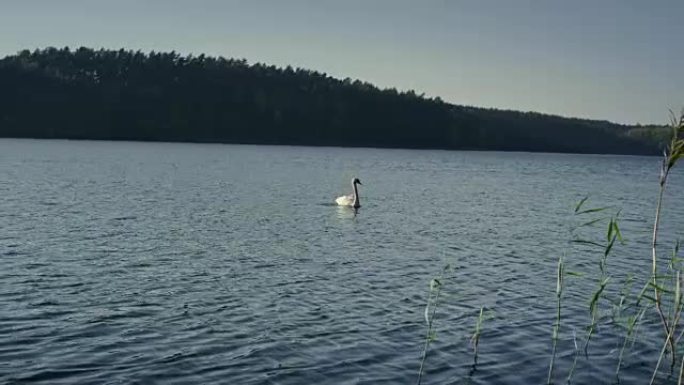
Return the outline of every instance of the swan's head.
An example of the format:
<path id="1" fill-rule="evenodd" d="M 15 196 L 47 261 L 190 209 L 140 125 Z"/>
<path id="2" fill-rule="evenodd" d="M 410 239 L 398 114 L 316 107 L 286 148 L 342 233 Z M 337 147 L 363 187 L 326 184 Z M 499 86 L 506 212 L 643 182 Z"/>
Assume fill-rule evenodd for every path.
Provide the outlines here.
<path id="1" fill-rule="evenodd" d="M 358 184 L 362 185 L 361 181 L 357 178 L 355 177 L 354 179 L 353 177 L 352 184 L 356 185 L 354 184 Z"/>

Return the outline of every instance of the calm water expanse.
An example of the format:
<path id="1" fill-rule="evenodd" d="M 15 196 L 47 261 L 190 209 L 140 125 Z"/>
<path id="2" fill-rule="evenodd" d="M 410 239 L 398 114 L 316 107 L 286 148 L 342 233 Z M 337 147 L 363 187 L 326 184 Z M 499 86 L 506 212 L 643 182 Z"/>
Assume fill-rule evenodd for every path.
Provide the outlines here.
<path id="1" fill-rule="evenodd" d="M 626 242 L 609 258 L 609 269 L 616 276 L 642 272 L 649 263 L 649 234 L 655 204 L 659 159 L 650 157 L 218 145 L 70 141 L 0 140 L 0 383 L 87 384 L 415 384 L 425 332 L 424 312 L 429 282 L 448 263 L 453 266 L 435 320 L 437 337 L 427 357 L 424 384 L 538 384 L 546 382 L 555 302 L 555 265 L 564 252 L 571 270 L 592 272 L 599 257 L 569 244 L 573 205 L 586 194 L 597 204 L 610 204 L 622 209 L 621 222 Z M 563 379 L 573 359 L 572 328 L 581 336 L 588 321 L 588 294 L 596 285 L 593 275 L 569 280 L 567 327 L 562 330 L 556 378 Z M 578 364 L 576 383 L 613 383 L 619 337 L 611 327 L 604 326 Z M 622 383 L 648 382 L 661 344 L 648 317 L 641 339 L 625 358 Z M 674 171 L 666 203 L 664 246 L 684 232 L 684 172 Z M 469 340 L 480 305 L 492 311 L 481 338 L 479 363 L 475 367 Z M 362 208 L 357 212 L 332 205 L 334 197 L 350 191 L 349 180 L 359 176 Z"/>

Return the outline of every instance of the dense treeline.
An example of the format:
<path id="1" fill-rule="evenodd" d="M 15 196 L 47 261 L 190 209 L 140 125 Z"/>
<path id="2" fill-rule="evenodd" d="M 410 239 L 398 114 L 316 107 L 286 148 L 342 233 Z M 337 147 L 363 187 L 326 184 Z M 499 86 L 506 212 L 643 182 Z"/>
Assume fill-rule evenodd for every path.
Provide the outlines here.
<path id="1" fill-rule="evenodd" d="M 123 50 L 62 49 L 49 48 L 31 52 L 26 50 L 0 60 L 0 137 L 175 141 L 280 144 L 540 151 L 591 153 L 656 153 L 657 144 L 638 135 L 630 136 L 633 128 L 604 121 L 565 118 L 541 114 L 457 106 L 409 92 L 378 88 L 365 82 L 336 79 L 322 73 L 303 69 L 279 68 L 262 64 L 249 65 L 243 60 L 196 56 L 182 56 L 176 53 L 146 53 Z"/>

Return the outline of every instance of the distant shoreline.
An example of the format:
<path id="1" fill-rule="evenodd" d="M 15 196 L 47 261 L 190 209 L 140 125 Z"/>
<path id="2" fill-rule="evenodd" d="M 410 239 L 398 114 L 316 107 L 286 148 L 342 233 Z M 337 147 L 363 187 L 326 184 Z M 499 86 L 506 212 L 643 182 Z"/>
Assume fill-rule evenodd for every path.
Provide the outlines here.
<path id="1" fill-rule="evenodd" d="M 122 143 L 161 144 L 189 144 L 212 145 L 239 146 L 277 147 L 328 148 L 338 149 L 397 150 L 426 151 L 463 152 L 490 153 L 488 152 L 530 154 L 571 155 L 612 156 L 647 157 L 660 158 L 660 154 L 640 154 L 618 153 L 597 153 L 563 152 L 535 151 L 515 150 L 475 149 L 464 148 L 460 149 L 432 148 L 387 147 L 359 146 L 317 145 L 283 144 L 247 143 L 211 142 L 189 141 L 138 140 L 118 139 L 98 139 L 76 138 L 45 138 L 23 137 L 0 137 L 0 140 L 51 141 L 76 142 Z"/>
<path id="2" fill-rule="evenodd" d="M 75 50 L 50 48 L 32 51 L 25 50 L 0 60 L 0 137 L 48 139 L 145 141 L 334 147 L 350 147 L 595 154 L 659 155 L 663 144 L 663 128 L 655 126 L 630 126 L 605 121 L 563 117 L 538 113 L 491 109 L 450 104 L 438 98 L 427 98 L 412 91 L 400 92 L 395 89 L 381 89 L 371 84 L 351 79 L 337 79 L 320 72 L 305 69 L 281 68 L 260 63 L 249 65 L 245 60 L 162 53 L 119 50 L 95 50 L 82 47 Z"/>

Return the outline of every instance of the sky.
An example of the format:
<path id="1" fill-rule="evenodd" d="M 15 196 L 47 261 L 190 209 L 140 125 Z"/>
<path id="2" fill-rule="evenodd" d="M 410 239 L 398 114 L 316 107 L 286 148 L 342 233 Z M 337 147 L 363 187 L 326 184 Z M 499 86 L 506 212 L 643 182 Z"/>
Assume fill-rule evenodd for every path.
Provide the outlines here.
<path id="1" fill-rule="evenodd" d="M 0 57 L 23 50 L 49 47 L 80 47 L 166 51 L 243 58 L 255 62 L 312 69 L 337 77 L 366 80 L 382 88 L 411 89 L 455 104 L 539 112 L 628 123 L 667 123 L 669 108 L 677 111 L 684 106 L 684 0 L 450 0 L 186 0 L 0 0 Z"/>

